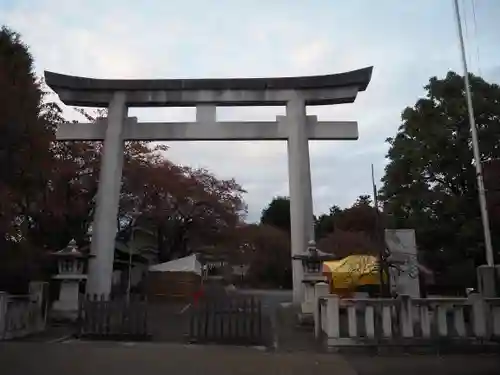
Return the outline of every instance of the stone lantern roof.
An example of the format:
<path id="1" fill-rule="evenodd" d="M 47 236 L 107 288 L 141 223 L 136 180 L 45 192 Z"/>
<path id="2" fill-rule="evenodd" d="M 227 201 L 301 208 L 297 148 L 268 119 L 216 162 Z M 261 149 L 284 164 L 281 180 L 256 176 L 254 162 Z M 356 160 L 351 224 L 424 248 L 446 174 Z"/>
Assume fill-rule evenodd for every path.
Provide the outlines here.
<path id="1" fill-rule="evenodd" d="M 82 252 L 78 250 L 78 247 L 75 240 L 73 239 L 72 239 L 65 248 L 62 249 L 56 252 L 52 253 L 52 255 L 57 257 L 78 258 L 88 258 L 91 256 L 90 255 L 82 253 Z"/>
<path id="2" fill-rule="evenodd" d="M 292 256 L 292 259 L 307 261 L 312 259 L 320 261 L 325 261 L 336 260 L 337 258 L 335 254 L 327 253 L 317 249 L 315 241 L 311 240 L 308 244 L 308 247 L 303 254 L 299 254 Z"/>

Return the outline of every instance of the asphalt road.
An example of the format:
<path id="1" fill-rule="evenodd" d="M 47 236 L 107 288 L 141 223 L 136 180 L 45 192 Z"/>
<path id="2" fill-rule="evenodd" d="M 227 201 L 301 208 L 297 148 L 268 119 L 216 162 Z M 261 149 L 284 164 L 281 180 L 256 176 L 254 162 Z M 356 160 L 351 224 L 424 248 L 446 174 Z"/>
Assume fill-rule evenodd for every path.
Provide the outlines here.
<path id="1" fill-rule="evenodd" d="M 65 343 L 52 344 L 13 342 L 0 344 L 0 370 L 2 375 L 18 374 L 29 375 L 49 374 L 94 375 L 106 374 L 137 375 L 171 374 L 196 375 L 204 373 L 211 375 L 247 375 L 251 374 L 266 375 L 282 374 L 293 375 L 297 374 L 326 375 L 384 375 L 388 374 L 421 375 L 498 375 L 500 371 L 500 357 L 490 355 L 440 356 L 430 355 L 416 355 L 385 357 L 377 356 L 373 357 L 360 355 L 350 356 L 328 353 L 292 352 L 294 353 L 268 352 L 252 348 L 213 346 L 191 346 L 178 344 L 89 342 L 69 341 Z"/>
<path id="2" fill-rule="evenodd" d="M 446 355 L 442 356 L 434 355 L 420 355 L 379 356 L 357 355 L 344 355 L 345 360 L 350 364 L 357 374 L 364 375 L 400 374 L 409 375 L 431 375 L 435 374 L 444 375 L 466 375 L 470 374 L 485 375 L 496 375 L 500 374 L 500 355 Z"/>
<path id="3" fill-rule="evenodd" d="M 34 375 L 45 374 L 98 375 L 102 374 L 137 375 L 171 374 L 194 375 L 204 374 L 211 375 L 248 375 L 252 374 L 267 375 L 281 374 L 356 375 L 350 365 L 340 356 L 311 355 L 307 353 L 270 353 L 253 348 L 210 346 L 193 346 L 174 344 L 145 343 L 139 344 L 125 344 L 97 342 L 87 343 L 70 342 L 57 344 L 42 344 L 18 343 L 0 344 L 0 369 L 2 375 Z"/>
<path id="4" fill-rule="evenodd" d="M 291 303 L 293 298 L 291 290 L 271 290 L 249 289 L 238 289 L 236 292 L 239 294 L 256 296 L 254 297 L 259 298 L 262 304 L 262 308 L 266 311 L 270 312 L 274 312 L 282 303 Z"/>

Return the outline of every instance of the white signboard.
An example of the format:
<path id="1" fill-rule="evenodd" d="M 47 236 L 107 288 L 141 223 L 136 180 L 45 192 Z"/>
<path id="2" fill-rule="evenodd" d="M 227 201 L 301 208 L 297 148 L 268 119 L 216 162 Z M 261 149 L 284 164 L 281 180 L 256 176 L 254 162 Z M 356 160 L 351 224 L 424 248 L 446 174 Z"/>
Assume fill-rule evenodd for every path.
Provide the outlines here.
<path id="1" fill-rule="evenodd" d="M 394 264 L 396 267 L 390 267 L 391 290 L 399 295 L 404 294 L 416 298 L 420 298 L 419 273 L 417 254 L 417 250 L 415 236 L 415 231 L 412 229 L 400 229 L 392 230 L 388 229 L 384 231 L 386 243 L 391 255 L 388 259 L 389 263 Z"/>

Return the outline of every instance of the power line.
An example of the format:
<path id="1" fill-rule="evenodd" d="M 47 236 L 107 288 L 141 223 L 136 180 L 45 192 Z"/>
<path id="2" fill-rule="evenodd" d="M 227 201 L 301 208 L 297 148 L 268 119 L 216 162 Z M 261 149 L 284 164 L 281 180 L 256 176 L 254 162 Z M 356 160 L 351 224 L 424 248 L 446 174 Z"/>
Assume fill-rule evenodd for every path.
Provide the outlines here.
<path id="1" fill-rule="evenodd" d="M 476 13 L 475 0 L 471 0 L 472 5 L 473 19 L 473 28 L 474 38 L 476 46 L 476 47 L 477 68 L 479 76 L 482 76 L 481 68 L 480 53 L 480 48 L 477 36 L 477 20 Z"/>
<path id="2" fill-rule="evenodd" d="M 471 45 L 470 44 L 469 31 L 467 19 L 467 15 L 466 0 L 461 0 L 461 7 L 463 10 L 463 20 L 465 32 L 465 44 Z M 472 63 L 470 55 L 465 49 L 467 65 L 472 67 Z"/>

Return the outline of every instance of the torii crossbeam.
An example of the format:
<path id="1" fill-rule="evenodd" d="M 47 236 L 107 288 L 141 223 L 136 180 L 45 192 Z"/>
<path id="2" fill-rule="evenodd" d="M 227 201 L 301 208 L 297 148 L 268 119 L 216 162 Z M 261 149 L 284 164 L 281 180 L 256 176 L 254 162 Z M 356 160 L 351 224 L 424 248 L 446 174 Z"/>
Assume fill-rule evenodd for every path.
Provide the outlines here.
<path id="1" fill-rule="evenodd" d="M 58 140 L 104 140 L 104 147 L 93 228 L 87 293 L 109 295 L 111 288 L 114 246 L 123 161 L 123 143 L 127 140 L 161 141 L 218 140 L 247 141 L 252 140 L 286 140 L 288 144 L 288 161 L 291 210 L 291 234 L 292 256 L 304 253 L 309 241 L 314 239 L 314 226 L 308 140 L 356 140 L 358 136 L 357 123 L 353 121 L 333 122 L 319 122 L 315 116 L 306 116 L 306 105 L 353 103 L 359 91 L 364 91 L 371 80 L 372 67 L 362 69 L 345 73 L 319 76 L 268 78 L 208 79 L 116 80 L 84 78 L 45 72 L 46 83 L 56 92 L 65 104 L 70 105 L 108 108 L 108 117 L 93 123 L 61 124 L 56 135 Z M 275 122 L 217 122 L 216 115 L 216 106 L 286 106 L 286 116 L 278 116 Z M 136 118 L 127 116 L 128 107 L 173 107 L 186 106 L 197 107 L 196 122 L 138 122 Z M 294 302 L 300 303 L 303 299 L 302 268 L 299 260 L 292 263 L 294 296 Z"/>

